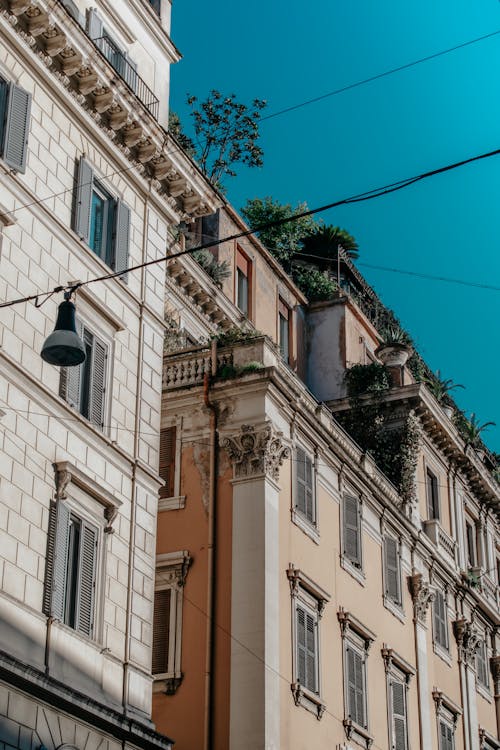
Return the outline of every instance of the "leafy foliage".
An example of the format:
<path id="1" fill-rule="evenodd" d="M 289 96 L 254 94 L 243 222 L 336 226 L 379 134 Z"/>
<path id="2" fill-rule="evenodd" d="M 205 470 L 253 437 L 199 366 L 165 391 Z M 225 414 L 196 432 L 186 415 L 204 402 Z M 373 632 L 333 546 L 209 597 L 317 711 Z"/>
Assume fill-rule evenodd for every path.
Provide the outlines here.
<path id="1" fill-rule="evenodd" d="M 191 254 L 192 256 L 212 279 L 217 286 L 221 287 L 224 280 L 230 277 L 231 273 L 230 263 L 227 261 L 218 262 L 212 253 L 208 249 L 195 251 Z"/>
<path id="2" fill-rule="evenodd" d="M 346 384 L 348 395 L 352 398 L 367 393 L 373 393 L 387 391 L 390 387 L 390 380 L 387 368 L 382 364 L 374 363 L 367 365 L 358 364 L 351 367 L 345 371 L 344 380 Z"/>
<path id="3" fill-rule="evenodd" d="M 457 388 L 464 388 L 463 385 L 454 383 L 452 379 L 445 379 L 441 377 L 440 370 L 438 370 L 430 377 L 425 375 L 422 380 L 439 403 L 446 405 L 451 405 L 452 403 L 451 399 L 448 394 L 453 390 Z"/>
<path id="4" fill-rule="evenodd" d="M 257 338 L 261 337 L 262 333 L 256 330 L 245 330 L 235 326 L 223 331 L 219 332 L 212 337 L 220 347 L 230 346 L 248 343 Z"/>
<path id="5" fill-rule="evenodd" d="M 483 447 L 482 443 L 481 434 L 486 429 L 491 426 L 496 426 L 495 422 L 489 421 L 481 424 L 475 414 L 473 412 L 468 419 L 463 411 L 456 411 L 454 415 L 454 420 L 455 424 L 466 444 L 474 448 L 479 448 Z"/>
<path id="6" fill-rule="evenodd" d="M 307 298 L 309 302 L 314 302 L 332 299 L 338 288 L 336 283 L 323 272 L 314 268 L 293 268 L 292 277 L 294 281 Z"/>
<path id="7" fill-rule="evenodd" d="M 379 331 L 381 338 L 386 345 L 396 344 L 412 345 L 412 339 L 406 330 L 402 328 L 399 324 L 395 324 Z"/>
<path id="8" fill-rule="evenodd" d="M 270 227 L 257 232 L 259 238 L 264 245 L 281 264 L 287 272 L 291 272 L 291 261 L 294 255 L 299 252 L 302 239 L 316 230 L 320 226 L 311 216 L 299 219 L 281 224 L 275 227 Z M 251 229 L 255 229 L 261 225 L 286 219 L 307 211 L 307 203 L 299 203 L 295 208 L 290 204 L 283 204 L 269 196 L 263 199 L 259 198 L 249 199 L 241 212 Z"/>
<path id="9" fill-rule="evenodd" d="M 331 267 L 333 263 L 337 261 L 340 246 L 349 258 L 356 259 L 359 255 L 359 250 L 357 242 L 353 236 L 346 230 L 335 226 L 329 225 L 323 226 L 321 225 L 316 227 L 312 233 L 303 237 L 302 244 L 302 253 L 314 255 L 316 260 L 324 261 L 323 265 L 326 267 Z"/>
<path id="10" fill-rule="evenodd" d="M 215 185 L 220 186 L 224 176 L 236 176 L 235 165 L 242 164 L 251 167 L 263 166 L 263 149 L 258 145 L 260 112 L 267 105 L 264 100 L 254 99 L 250 107 L 237 101 L 234 93 L 226 97 L 214 88 L 203 102 L 193 95 L 187 95 L 187 103 L 191 108 L 195 137 L 195 141 L 188 139 L 194 150 L 194 154 L 202 171 Z"/>
<path id="11" fill-rule="evenodd" d="M 192 140 L 184 131 L 179 117 L 177 113 L 171 111 L 169 114 L 169 120 L 168 127 L 169 131 L 188 155 L 192 158 L 195 158 L 196 154 L 196 146 Z"/>

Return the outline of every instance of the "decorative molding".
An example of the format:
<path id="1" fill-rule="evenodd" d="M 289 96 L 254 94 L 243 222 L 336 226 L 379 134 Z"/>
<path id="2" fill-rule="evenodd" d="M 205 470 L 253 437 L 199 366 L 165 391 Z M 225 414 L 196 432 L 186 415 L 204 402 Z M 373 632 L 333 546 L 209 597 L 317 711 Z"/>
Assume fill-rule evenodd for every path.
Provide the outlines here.
<path id="1" fill-rule="evenodd" d="M 222 447 L 226 449 L 233 463 L 235 478 L 242 478 L 268 474 L 276 482 L 279 478 L 279 472 L 284 460 L 290 456 L 290 448 L 283 443 L 283 432 L 277 432 L 268 420 L 263 427 L 259 429 L 252 425 L 245 424 L 241 426 L 239 434 L 225 438 L 222 442 Z"/>
<path id="2" fill-rule="evenodd" d="M 55 498 L 56 502 L 68 498 L 68 485 L 74 484 L 99 503 L 104 506 L 104 515 L 107 523 L 104 529 L 104 533 L 114 533 L 112 526 L 122 502 L 69 461 L 60 461 L 53 463 L 55 486 Z"/>
<path id="3" fill-rule="evenodd" d="M 455 730 L 458 721 L 458 717 L 462 715 L 462 709 L 442 692 L 435 688 L 434 687 L 432 694 L 436 707 L 436 711 L 438 715 L 442 715 L 444 710 L 448 712 L 452 717 L 454 728 Z"/>
<path id="4" fill-rule="evenodd" d="M 160 498 L 158 502 L 158 512 L 183 509 L 185 507 L 186 497 L 184 496 L 176 496 L 168 498 Z"/>
<path id="5" fill-rule="evenodd" d="M 411 678 L 415 673 L 415 669 L 405 660 L 391 648 L 389 648 L 384 642 L 381 652 L 382 657 L 384 661 L 384 665 L 386 673 L 387 674 L 391 672 L 393 668 L 395 668 L 402 672 L 405 676 L 407 685 L 409 683 Z"/>
<path id="6" fill-rule="evenodd" d="M 375 739 L 362 727 L 361 727 L 350 719 L 344 719 L 343 723 L 346 735 L 349 741 L 353 740 L 357 743 L 362 745 L 369 750 Z"/>
<path id="7" fill-rule="evenodd" d="M 409 587 L 413 602 L 414 610 L 414 622 L 419 623 L 426 627 L 426 617 L 429 604 L 435 599 L 435 594 L 432 590 L 428 581 L 424 581 L 421 573 L 415 573 L 408 578 Z"/>
<path id="8" fill-rule="evenodd" d="M 156 555 L 156 578 L 157 588 L 159 589 L 163 586 L 172 586 L 177 590 L 184 587 L 189 567 L 192 562 L 192 558 L 187 550 L 177 552 L 160 554 Z"/>
<path id="9" fill-rule="evenodd" d="M 330 600 L 330 595 L 303 572 L 290 563 L 286 572 L 289 583 L 292 597 L 299 596 L 301 588 L 306 591 L 317 601 L 318 607 L 318 615 L 321 619 L 326 603 Z"/>
<path id="10" fill-rule="evenodd" d="M 371 645 L 376 638 L 376 634 L 365 626 L 355 617 L 348 611 L 345 611 L 343 607 L 340 607 L 337 613 L 337 617 L 340 624 L 342 637 L 343 638 L 349 635 L 350 631 L 363 640 L 366 652 L 368 652 Z"/>
<path id="11" fill-rule="evenodd" d="M 500 654 L 496 654 L 490 658 L 490 666 L 493 677 L 494 687 L 494 692 L 495 696 L 500 695 Z"/>
<path id="12" fill-rule="evenodd" d="M 473 623 L 468 621 L 464 617 L 454 621 L 453 626 L 455 636 L 458 648 L 458 661 L 463 663 L 475 669 L 475 658 L 477 650 L 482 640 L 481 635 Z"/>
<path id="13" fill-rule="evenodd" d="M 297 706 L 303 706 L 312 712 L 316 714 L 317 719 L 320 721 L 327 707 L 322 703 L 318 695 L 311 692 L 298 682 L 291 683 L 291 689 L 296 707 Z"/>

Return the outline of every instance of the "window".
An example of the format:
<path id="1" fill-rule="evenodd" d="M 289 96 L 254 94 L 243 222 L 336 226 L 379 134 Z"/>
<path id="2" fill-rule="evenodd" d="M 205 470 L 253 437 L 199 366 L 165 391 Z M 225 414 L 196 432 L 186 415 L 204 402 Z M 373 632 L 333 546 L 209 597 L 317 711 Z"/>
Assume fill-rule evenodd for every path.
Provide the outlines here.
<path id="1" fill-rule="evenodd" d="M 175 492 L 175 475 L 176 441 L 176 427 L 174 426 L 160 430 L 160 451 L 159 472 L 160 478 L 164 480 L 165 484 L 160 490 L 160 498 L 170 498 L 174 496 Z"/>
<path id="2" fill-rule="evenodd" d="M 26 167 L 31 105 L 31 95 L 19 86 L 0 78 L 0 154 L 7 165 L 17 172 L 25 173 Z"/>
<path id="3" fill-rule="evenodd" d="M 454 737 L 459 715 L 463 712 L 459 706 L 458 706 L 440 691 L 434 688 L 432 695 L 436 706 L 439 750 L 454 750 L 455 746 Z"/>
<path id="4" fill-rule="evenodd" d="M 154 601 L 152 664 L 152 673 L 155 681 L 154 686 L 155 693 L 161 691 L 170 694 L 175 693 L 182 680 L 181 663 L 182 619 L 183 591 L 191 559 L 188 550 L 157 555 L 156 566 L 156 587 Z"/>
<path id="5" fill-rule="evenodd" d="M 78 166 L 73 229 L 78 235 L 92 250 L 99 257 L 115 271 L 125 270 L 128 265 L 130 225 L 130 209 L 119 199 L 113 198 L 110 194 L 95 177 L 92 167 L 85 159 L 81 158 Z M 126 272 L 120 278 L 126 282 Z"/>
<path id="6" fill-rule="evenodd" d="M 149 3 L 154 11 L 159 15 L 160 15 L 161 7 L 161 0 L 149 0 Z"/>
<path id="7" fill-rule="evenodd" d="M 108 346 L 104 343 L 77 318 L 76 323 L 77 332 L 83 341 L 86 355 L 86 359 L 80 366 L 61 368 L 60 385 L 60 395 L 84 417 L 101 430 L 104 430 L 104 420 Z"/>
<path id="8" fill-rule="evenodd" d="M 367 660 L 369 647 L 375 638 L 375 634 L 370 631 L 348 612 L 341 607 L 337 614 L 341 627 L 343 643 L 344 691 L 344 708 L 345 714 L 344 725 L 348 740 L 352 739 L 368 748 L 371 746 L 373 739 L 368 732 L 367 675 Z"/>
<path id="9" fill-rule="evenodd" d="M 429 520 L 439 520 L 440 517 L 439 508 L 438 481 L 436 475 L 427 468 L 426 473 L 427 505 L 428 517 Z"/>
<path id="10" fill-rule="evenodd" d="M 446 651 L 448 651 L 448 630 L 446 593 L 436 588 L 433 604 L 433 633 L 434 645 L 440 647 Z"/>
<path id="11" fill-rule="evenodd" d="M 487 645 L 485 637 L 480 642 L 476 651 L 476 673 L 478 685 L 481 686 L 487 690 L 489 690 L 488 660 L 487 655 Z"/>
<path id="12" fill-rule="evenodd" d="M 344 495 L 343 500 L 343 519 L 342 530 L 343 528 L 342 553 L 344 559 L 345 559 L 356 568 L 362 570 L 362 551 L 361 528 L 362 510 L 360 498 L 353 495 Z"/>
<path id="13" fill-rule="evenodd" d="M 448 721 L 444 719 L 439 719 L 439 750 L 454 750 L 455 745 L 454 740 L 454 732 L 453 725 Z"/>
<path id="14" fill-rule="evenodd" d="M 401 587 L 401 567 L 400 544 L 399 539 L 387 533 L 384 538 L 384 575 L 385 597 L 393 603 L 399 606 L 402 604 Z"/>
<path id="15" fill-rule="evenodd" d="M 313 458 L 302 448 L 297 446 L 295 450 L 295 510 L 306 520 L 312 525 L 316 525 L 316 516 L 314 479 Z"/>
<path id="16" fill-rule="evenodd" d="M 387 679 L 387 683 L 389 747 L 393 750 L 408 750 L 408 715 L 407 692 L 410 679 L 414 672 L 413 668 L 390 648 L 389 649 L 385 643 L 381 651 L 384 660 Z"/>
<path id="17" fill-rule="evenodd" d="M 252 263 L 241 250 L 237 247 L 236 256 L 236 294 L 237 298 L 236 303 L 239 309 L 248 317 L 250 317 L 251 301 L 251 275 Z"/>
<path id="18" fill-rule="evenodd" d="M 291 348 L 290 334 L 291 320 L 291 310 L 280 298 L 279 303 L 279 345 L 282 357 L 288 363 L 290 362 Z"/>
<path id="19" fill-rule="evenodd" d="M 477 549 L 476 542 L 477 540 L 475 523 L 471 520 L 466 520 L 466 537 L 467 559 L 467 563 L 468 567 L 473 568 L 477 566 Z"/>
<path id="20" fill-rule="evenodd" d="M 325 707 L 321 700 L 320 665 L 319 623 L 326 603 L 330 597 L 327 593 L 300 570 L 290 564 L 287 572 L 292 598 L 293 660 L 293 680 L 291 688 L 295 703 L 302 706 L 317 715 L 318 720 L 322 717 Z"/>
<path id="21" fill-rule="evenodd" d="M 97 527 L 61 499 L 52 504 L 49 522 L 49 543 L 47 566 L 47 584 L 45 596 L 46 612 L 75 630 L 90 637 L 94 635 L 95 592 L 99 531 Z"/>

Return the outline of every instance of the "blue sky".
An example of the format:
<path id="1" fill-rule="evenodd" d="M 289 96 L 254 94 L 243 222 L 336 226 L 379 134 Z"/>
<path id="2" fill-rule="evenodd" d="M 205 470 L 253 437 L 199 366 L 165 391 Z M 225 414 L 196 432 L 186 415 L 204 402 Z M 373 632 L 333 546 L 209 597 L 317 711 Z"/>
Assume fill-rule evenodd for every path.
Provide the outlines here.
<path id="1" fill-rule="evenodd" d="M 500 0 L 423 0 L 413 5 L 396 0 L 309 0 L 308 4 L 294 0 L 255 0 L 251 4 L 214 0 L 210 4 L 192 0 L 173 0 L 172 36 L 184 57 L 172 70 L 171 106 L 187 124 L 186 91 L 203 99 L 213 87 L 249 103 L 254 97 L 268 100 L 265 115 L 343 86 L 500 29 Z M 240 169 L 237 177 L 227 181 L 228 198 L 239 209 L 249 198 L 270 195 L 283 202 L 307 202 L 310 208 L 500 147 L 500 35 L 261 124 L 261 144 L 265 152 L 263 169 Z M 394 195 L 328 212 L 324 221 L 345 227 L 359 240 L 361 262 L 500 286 L 500 156 L 420 183 Z M 361 271 L 410 332 L 431 368 L 467 387 L 455 392 L 458 404 L 468 412 L 474 411 L 482 422 L 492 420 L 498 424 L 483 434 L 490 448 L 500 453 L 500 406 L 498 394 L 500 292 L 416 278 L 360 267 Z"/>

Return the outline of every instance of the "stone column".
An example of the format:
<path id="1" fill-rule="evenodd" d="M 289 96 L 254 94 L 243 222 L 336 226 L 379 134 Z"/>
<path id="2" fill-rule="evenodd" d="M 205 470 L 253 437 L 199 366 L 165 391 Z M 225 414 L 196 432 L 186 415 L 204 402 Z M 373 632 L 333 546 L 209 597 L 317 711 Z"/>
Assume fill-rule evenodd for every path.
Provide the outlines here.
<path id="1" fill-rule="evenodd" d="M 280 750 L 279 577 L 279 487 L 277 483 L 281 464 L 291 451 L 283 443 L 281 433 L 276 433 L 270 423 L 258 426 L 244 425 L 236 435 L 226 438 L 222 443 L 233 462 L 232 589 L 231 616 L 231 630 L 233 638 L 231 645 L 230 736 L 230 750 Z"/>
<path id="2" fill-rule="evenodd" d="M 430 693 L 428 676 L 427 643 L 427 627 L 426 623 L 428 607 L 434 597 L 428 581 L 424 581 L 421 573 L 414 573 L 409 579 L 409 585 L 414 607 L 414 627 L 417 675 L 418 702 L 420 733 L 420 750 L 428 750 L 433 746 L 431 728 L 430 705 L 429 697 Z"/>
<path id="3" fill-rule="evenodd" d="M 497 733 L 500 738 L 500 654 L 496 654 L 491 658 L 490 662 L 494 686 L 494 696 L 496 712 Z"/>
<path id="4" fill-rule="evenodd" d="M 464 618 L 460 618 L 454 622 L 454 631 L 458 648 L 458 658 L 462 690 L 464 730 L 465 736 L 465 750 L 479 750 L 478 716 L 477 712 L 475 666 L 475 657 L 481 638 L 473 624 Z"/>

